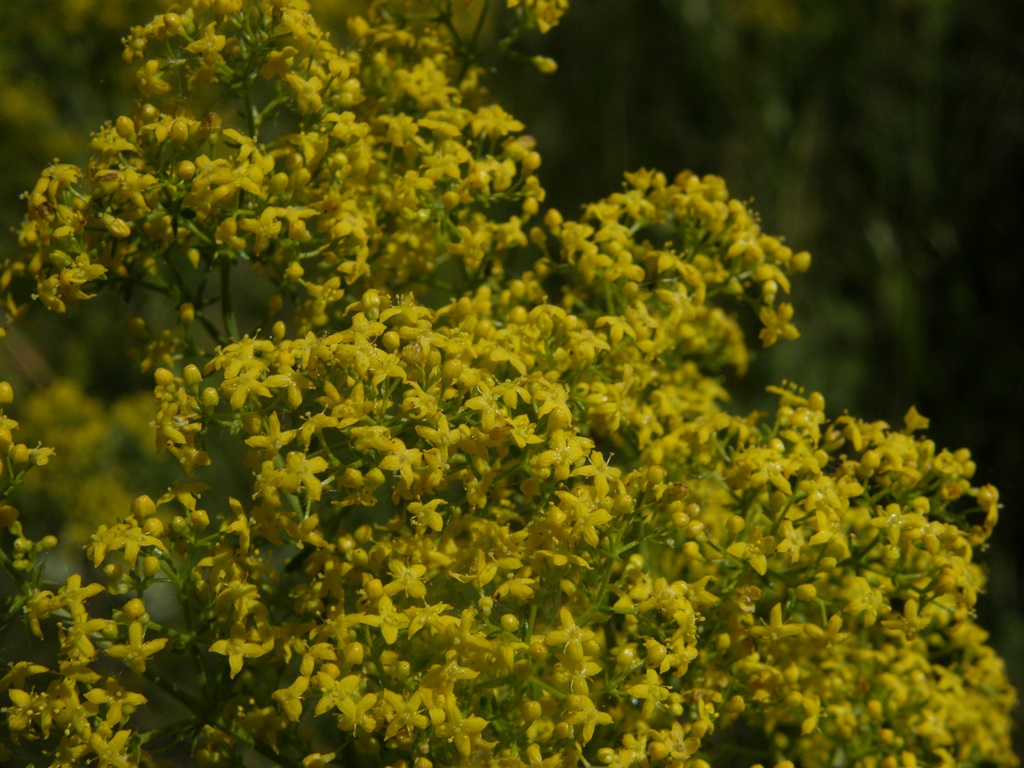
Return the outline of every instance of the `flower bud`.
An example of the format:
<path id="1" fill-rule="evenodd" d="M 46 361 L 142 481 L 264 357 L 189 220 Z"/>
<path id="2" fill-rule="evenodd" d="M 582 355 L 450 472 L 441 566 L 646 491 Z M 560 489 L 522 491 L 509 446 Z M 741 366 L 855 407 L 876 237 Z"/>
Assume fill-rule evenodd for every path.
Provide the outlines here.
<path id="1" fill-rule="evenodd" d="M 198 367 L 194 364 L 189 364 L 184 368 L 183 375 L 183 379 L 186 385 L 190 387 L 195 387 L 202 381 L 203 376 Z"/>
<path id="2" fill-rule="evenodd" d="M 119 116 L 115 123 L 115 129 L 119 137 L 123 139 L 128 139 L 135 135 L 135 125 L 133 120 L 126 116 Z"/>
<path id="3" fill-rule="evenodd" d="M 122 608 L 122 610 L 129 619 L 133 620 L 138 620 L 146 611 L 145 606 L 142 600 L 138 598 L 131 599 Z"/>
<path id="4" fill-rule="evenodd" d="M 129 237 L 131 234 L 131 229 L 127 222 L 120 218 L 113 218 L 107 222 L 107 230 L 112 236 L 123 239 Z"/>
<path id="5" fill-rule="evenodd" d="M 216 408 L 219 403 L 219 393 L 214 387 L 206 387 L 201 394 L 201 403 L 204 408 L 210 410 Z"/>
<path id="6" fill-rule="evenodd" d="M 176 144 L 183 144 L 189 139 L 189 129 L 187 124 L 183 119 L 179 118 L 173 121 L 170 127 L 168 134 L 169 138 Z"/>
<path id="7" fill-rule="evenodd" d="M 154 514 L 156 510 L 156 503 L 147 495 L 140 495 L 133 500 L 131 504 L 131 511 L 134 517 L 140 520 L 147 518 Z"/>

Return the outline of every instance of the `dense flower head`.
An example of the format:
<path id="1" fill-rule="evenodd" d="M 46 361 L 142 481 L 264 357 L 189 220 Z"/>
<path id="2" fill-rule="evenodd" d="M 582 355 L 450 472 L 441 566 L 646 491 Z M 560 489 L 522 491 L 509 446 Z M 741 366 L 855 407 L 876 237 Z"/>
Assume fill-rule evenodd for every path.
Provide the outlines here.
<path id="1" fill-rule="evenodd" d="M 970 453 L 944 450 L 919 433 L 928 421 L 911 408 L 902 427 L 827 413 L 824 395 L 783 382 L 774 413 L 731 413 L 722 373 L 747 369 L 746 312 L 764 347 L 798 335 L 786 295 L 811 258 L 762 231 L 757 215 L 716 177 L 638 170 L 575 218 L 544 206 L 540 156 L 524 125 L 488 97 L 476 49 L 487 3 L 373 2 L 347 10 L 344 36 L 331 37 L 298 0 L 191 0 L 131 29 L 123 51 L 145 102 L 95 132 L 87 167 L 53 164 L 27 196 L 20 254 L 4 262 L 0 285 L 19 318 L 34 301 L 57 313 L 81 306 L 110 284 L 152 292 L 165 311 L 131 321 L 141 371 L 152 375 L 151 439 L 181 467 L 176 483 L 121 506 L 87 535 L 86 568 L 47 588 L 37 568 L 11 607 L 37 637 L 57 639 L 50 662 L 11 661 L 0 679 L 12 760 L 124 766 L 150 764 L 185 733 L 198 764 L 236 763 L 244 752 L 278 765 L 705 766 L 714 764 L 800 766 L 1012 765 L 1008 715 L 1016 696 L 973 613 L 985 574 L 976 559 L 998 518 L 997 490 L 974 485 Z M 46 543 L 27 540 L 7 498 L 50 449 L 15 443 L 16 422 L 0 413 L 1 523 L 12 532 L 11 570 L 28 572 Z M 511 2 L 515 33 L 551 29 L 566 2 Z M 150 702 L 169 697 L 189 714 L 164 717 Z"/>

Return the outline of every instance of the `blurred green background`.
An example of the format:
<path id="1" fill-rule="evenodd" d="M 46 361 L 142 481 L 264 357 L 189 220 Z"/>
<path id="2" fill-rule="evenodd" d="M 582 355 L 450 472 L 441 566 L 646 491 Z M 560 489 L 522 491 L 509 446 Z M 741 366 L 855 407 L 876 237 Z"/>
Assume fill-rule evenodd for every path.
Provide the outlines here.
<path id="1" fill-rule="evenodd" d="M 979 467 L 979 481 L 997 484 L 1005 506 L 995 540 L 984 556 L 990 567 L 990 590 L 979 610 L 1018 687 L 1024 687 L 1024 618 L 1021 601 L 1024 485 L 1024 311 L 1024 43 L 1024 3 L 1014 0 L 979 3 L 949 0 L 866 0 L 860 3 L 822 3 L 811 0 L 577 0 L 561 26 L 532 45 L 561 64 L 558 74 L 546 77 L 527 66 L 506 70 L 492 81 L 496 97 L 539 139 L 550 203 L 568 213 L 619 188 L 623 171 L 655 166 L 670 175 L 685 168 L 724 176 L 734 196 L 753 200 L 766 230 L 813 254 L 814 268 L 793 286 L 802 338 L 758 354 L 747 378 L 734 384 L 738 410 L 768 405 L 762 388 L 785 377 L 825 394 L 831 413 L 850 412 L 898 424 L 911 403 L 932 420 L 930 433 L 942 446 L 971 448 Z M 153 0 L 44 0 L 7 5 L 0 31 L 0 132 L 4 171 L 0 176 L 0 251 L 17 247 L 10 229 L 21 217 L 20 195 L 53 157 L 84 163 L 87 134 L 104 120 L 134 110 L 134 72 L 120 61 L 120 37 L 166 4 Z M 37 320 L 37 334 L 13 331 L 0 347 L 0 372 L 22 392 L 71 375 L 101 404 L 150 385 L 124 357 L 119 337 L 127 311 L 111 302 L 109 312 Z M 83 323 L 100 323 L 83 334 L 112 340 L 101 349 L 83 348 L 75 328 Z"/>

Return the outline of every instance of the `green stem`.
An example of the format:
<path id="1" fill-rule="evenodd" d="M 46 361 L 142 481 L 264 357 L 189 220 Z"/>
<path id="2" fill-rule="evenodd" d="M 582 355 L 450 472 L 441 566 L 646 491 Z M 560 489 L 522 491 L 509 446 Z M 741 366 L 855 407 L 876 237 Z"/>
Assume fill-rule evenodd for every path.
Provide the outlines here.
<path id="1" fill-rule="evenodd" d="M 224 721 L 220 716 L 211 718 L 204 716 L 202 705 L 199 701 L 176 685 L 173 681 L 170 681 L 148 668 L 143 675 L 162 690 L 192 711 L 198 721 L 217 729 L 254 750 L 269 760 L 272 765 L 284 766 L 286 768 L 300 768 L 300 763 L 282 756 L 268 745 L 259 740 L 252 737 L 249 733 L 229 722 Z"/>
<path id="2" fill-rule="evenodd" d="M 221 306 L 224 329 L 229 339 L 238 339 L 239 335 L 233 310 L 230 286 L 231 260 L 222 255 L 220 263 L 221 291 Z"/>

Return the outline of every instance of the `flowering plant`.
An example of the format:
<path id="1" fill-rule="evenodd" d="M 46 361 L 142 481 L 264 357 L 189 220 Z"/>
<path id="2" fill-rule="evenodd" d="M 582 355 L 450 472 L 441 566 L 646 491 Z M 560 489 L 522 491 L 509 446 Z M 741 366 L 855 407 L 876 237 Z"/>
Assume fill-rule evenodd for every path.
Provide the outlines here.
<path id="1" fill-rule="evenodd" d="M 56 538 L 29 539 L 12 499 L 28 472 L 44 474 L 53 449 L 17 443 L 15 420 L 0 415 L 2 563 L 15 585 L 2 609 L 44 644 L 0 669 L 7 731 L 2 759 L 12 764 L 131 766 L 192 761 L 199 765 L 756 766 L 1012 765 L 1008 714 L 1016 696 L 973 613 L 985 574 L 973 558 L 998 520 L 997 490 L 973 485 L 969 452 L 943 450 L 918 433 L 928 424 L 912 407 L 902 428 L 826 412 L 824 396 L 783 383 L 774 415 L 729 413 L 721 373 L 748 364 L 742 304 L 759 320 L 763 345 L 795 337 L 789 275 L 807 270 L 811 257 L 762 232 L 756 216 L 715 177 L 639 170 L 574 220 L 544 205 L 536 144 L 484 88 L 485 62 L 503 53 L 517 59 L 520 36 L 558 24 L 565 0 L 509 0 L 511 20 L 491 46 L 485 1 L 389 0 L 344 5 L 345 35 L 333 43 L 301 0 L 188 0 L 131 31 L 124 48 L 145 103 L 95 132 L 88 165 L 52 164 L 28 196 L 19 253 L 4 260 L 0 280 L 10 317 L 21 321 L 36 303 L 61 314 L 112 287 L 153 296 L 128 328 L 155 386 L 149 403 L 156 448 L 181 466 L 175 483 L 112 510 L 87 533 L 84 562 L 55 584 L 40 565 Z"/>

